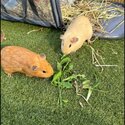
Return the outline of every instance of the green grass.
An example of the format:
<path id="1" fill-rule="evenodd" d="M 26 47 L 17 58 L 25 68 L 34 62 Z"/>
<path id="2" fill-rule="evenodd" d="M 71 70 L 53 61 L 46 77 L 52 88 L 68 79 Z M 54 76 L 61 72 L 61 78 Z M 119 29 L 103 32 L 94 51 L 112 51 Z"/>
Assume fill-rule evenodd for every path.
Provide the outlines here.
<path id="1" fill-rule="evenodd" d="M 78 99 L 75 94 L 75 90 L 67 90 L 63 91 L 63 98 L 70 100 L 61 110 L 57 104 L 58 100 L 58 89 L 50 84 L 51 78 L 47 79 L 31 78 L 27 77 L 23 74 L 17 73 L 13 74 L 13 78 L 9 78 L 1 69 L 1 109 L 2 125 L 123 125 L 124 117 L 124 104 L 123 106 L 124 98 L 124 69 L 124 39 L 121 40 L 97 40 L 92 46 L 96 49 L 94 50 L 99 50 L 100 53 L 105 59 L 106 64 L 114 64 L 119 66 L 117 67 L 105 67 L 103 73 L 99 68 L 92 65 L 91 52 L 90 48 L 85 45 L 75 53 L 69 56 L 72 60 L 74 67 L 74 71 L 78 73 L 85 74 L 87 78 L 94 82 L 96 78 L 101 83 L 97 88 L 107 92 L 103 93 L 103 92 L 94 91 L 90 97 L 90 101 L 92 108 L 85 103 L 82 109 L 78 103 Z M 11 22 L 6 21 L 2 21 L 2 28 L 6 35 L 7 41 L 3 44 L 10 45 L 16 45 L 24 47 L 38 53 L 46 53 L 47 59 L 52 65 L 55 71 L 56 61 L 60 59 L 60 45 L 61 43 L 59 37 L 61 33 L 60 31 L 53 29 L 49 29 L 45 28 L 41 31 L 32 33 L 27 36 L 27 32 L 35 29 L 39 29 L 40 27 L 27 24 Z"/>

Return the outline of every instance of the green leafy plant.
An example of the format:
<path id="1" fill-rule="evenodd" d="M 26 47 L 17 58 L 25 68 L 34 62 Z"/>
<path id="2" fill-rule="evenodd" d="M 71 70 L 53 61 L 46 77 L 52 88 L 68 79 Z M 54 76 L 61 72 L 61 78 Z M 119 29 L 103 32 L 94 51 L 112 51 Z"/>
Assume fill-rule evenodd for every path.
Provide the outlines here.
<path id="1" fill-rule="evenodd" d="M 62 95 L 62 90 L 65 89 L 70 89 L 74 87 L 76 91 L 77 96 L 80 96 L 82 98 L 90 105 L 88 101 L 92 93 L 92 91 L 100 84 L 92 84 L 90 80 L 88 80 L 84 74 L 74 74 L 73 71 L 73 65 L 70 58 L 66 56 L 62 56 L 60 62 L 57 62 L 57 70 L 53 77 L 52 82 L 51 80 L 51 84 L 57 87 L 58 87 L 59 93 L 59 101 L 58 101 L 61 108 L 62 108 L 63 104 L 63 103 L 67 103 L 69 101 L 67 100 L 63 100 Z M 87 97 L 83 96 L 83 94 L 82 94 L 84 89 L 88 90 Z M 82 103 L 80 101 L 79 104 L 83 107 Z"/>

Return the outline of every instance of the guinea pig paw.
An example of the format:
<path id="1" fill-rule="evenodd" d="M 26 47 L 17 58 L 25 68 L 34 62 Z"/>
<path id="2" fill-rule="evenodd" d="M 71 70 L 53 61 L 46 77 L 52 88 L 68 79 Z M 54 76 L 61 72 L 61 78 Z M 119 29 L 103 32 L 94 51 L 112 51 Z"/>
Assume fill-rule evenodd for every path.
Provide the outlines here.
<path id="1" fill-rule="evenodd" d="M 28 77 L 33 77 L 31 75 L 27 74 L 25 75 Z"/>
<path id="2" fill-rule="evenodd" d="M 90 45 L 95 41 L 87 40 L 87 43 Z"/>
<path id="3" fill-rule="evenodd" d="M 11 74 L 7 74 L 8 77 L 11 78 L 12 78 L 12 75 Z"/>

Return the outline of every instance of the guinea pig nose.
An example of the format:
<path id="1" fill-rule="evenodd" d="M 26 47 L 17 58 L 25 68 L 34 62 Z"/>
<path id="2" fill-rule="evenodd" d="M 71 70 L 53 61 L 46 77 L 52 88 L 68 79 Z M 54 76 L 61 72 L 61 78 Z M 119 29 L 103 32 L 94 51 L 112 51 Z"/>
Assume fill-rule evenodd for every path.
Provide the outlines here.
<path id="1" fill-rule="evenodd" d="M 43 70 L 42 72 L 45 73 L 47 72 Z"/>

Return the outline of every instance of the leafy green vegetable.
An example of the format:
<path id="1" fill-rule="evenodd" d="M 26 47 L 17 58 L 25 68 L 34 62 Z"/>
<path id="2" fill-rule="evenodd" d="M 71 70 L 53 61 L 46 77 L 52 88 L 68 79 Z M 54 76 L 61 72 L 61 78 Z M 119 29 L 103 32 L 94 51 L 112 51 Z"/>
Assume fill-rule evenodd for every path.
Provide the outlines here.
<path id="1" fill-rule="evenodd" d="M 60 79 L 62 74 L 62 72 L 60 71 L 54 75 L 51 83 L 54 85 L 55 82 L 56 83 L 57 83 Z M 55 84 L 56 86 L 57 84 Z"/>
<path id="2" fill-rule="evenodd" d="M 73 88 L 72 84 L 69 82 L 62 82 L 62 88 L 68 88 L 66 89 Z"/>
<path id="3" fill-rule="evenodd" d="M 83 81 L 82 85 L 83 83 L 83 89 L 89 89 L 90 87 L 90 80 L 86 80 L 84 81 Z"/>
<path id="4" fill-rule="evenodd" d="M 58 71 L 62 70 L 62 66 L 58 61 L 57 64 L 57 70 L 60 70 Z"/>
<path id="5" fill-rule="evenodd" d="M 68 57 L 64 58 L 63 58 L 60 63 L 62 65 L 66 63 L 72 62 L 70 61 L 72 60 Z"/>
<path id="6" fill-rule="evenodd" d="M 90 105 L 88 101 L 94 89 L 100 84 L 96 83 L 98 84 L 92 84 L 90 80 L 88 80 L 84 74 L 74 74 L 72 73 L 73 69 L 73 63 L 72 65 L 71 60 L 70 58 L 66 56 L 62 56 L 60 62 L 57 62 L 57 71 L 54 75 L 51 83 L 53 84 L 51 85 L 57 86 L 59 91 L 59 97 L 58 101 L 61 108 L 62 108 L 63 104 L 63 102 L 66 103 L 67 101 L 63 99 L 62 98 L 62 90 L 65 89 L 69 89 L 73 88 L 73 86 L 75 87 L 77 96 L 80 96 L 82 98 Z M 85 88 L 88 91 L 87 96 L 88 97 L 84 97 L 81 93 Z M 81 107 L 82 106 L 83 108 L 83 103 L 82 105 L 80 101 L 79 103 Z"/>
<path id="7" fill-rule="evenodd" d="M 92 91 L 91 86 L 88 91 L 87 97 L 86 100 L 88 101 L 92 93 Z"/>
<path id="8" fill-rule="evenodd" d="M 64 104 L 65 103 L 68 103 L 69 100 L 67 99 L 63 99 Z"/>

